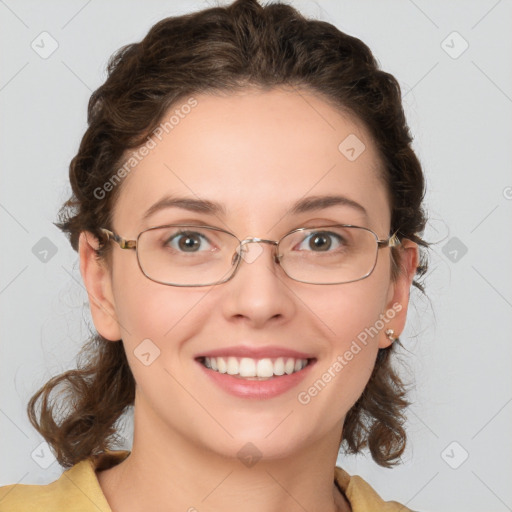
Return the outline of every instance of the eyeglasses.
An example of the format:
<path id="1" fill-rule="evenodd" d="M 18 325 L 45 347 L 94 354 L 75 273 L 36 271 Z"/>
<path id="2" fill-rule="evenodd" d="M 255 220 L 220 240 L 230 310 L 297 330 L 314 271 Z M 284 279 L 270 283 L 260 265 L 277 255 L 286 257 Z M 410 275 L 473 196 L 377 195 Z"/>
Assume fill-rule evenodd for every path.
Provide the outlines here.
<path id="1" fill-rule="evenodd" d="M 243 258 L 251 264 L 247 243 L 271 243 L 274 247 L 274 262 L 279 264 L 287 276 L 296 281 L 311 284 L 341 284 L 357 281 L 368 277 L 374 269 L 377 261 L 378 249 L 397 246 L 401 243 L 395 231 L 388 239 L 382 240 L 370 229 L 352 225 L 339 224 L 314 228 L 298 228 L 286 234 L 278 241 L 251 237 L 241 241 L 232 233 L 216 227 L 191 224 L 172 224 L 149 228 L 139 233 L 136 240 L 127 240 L 105 228 L 99 228 L 108 238 L 116 242 L 123 249 L 135 249 L 139 267 L 145 276 L 151 280 L 165 285 L 194 287 L 221 284 L 233 278 Z"/>

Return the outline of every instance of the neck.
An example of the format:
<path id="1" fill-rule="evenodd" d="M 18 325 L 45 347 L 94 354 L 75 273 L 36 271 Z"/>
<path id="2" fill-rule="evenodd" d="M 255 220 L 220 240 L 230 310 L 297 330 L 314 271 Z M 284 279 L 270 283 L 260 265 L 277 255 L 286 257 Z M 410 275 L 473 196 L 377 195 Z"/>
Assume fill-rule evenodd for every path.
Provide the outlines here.
<path id="1" fill-rule="evenodd" d="M 148 413 L 140 414 L 140 407 L 135 407 L 133 445 L 130 456 L 117 466 L 97 474 L 100 485 L 113 511 L 131 512 L 136 510 L 205 512 L 209 511 L 280 512 L 284 510 L 291 512 L 323 512 L 350 511 L 350 506 L 334 485 L 334 470 L 341 431 L 337 431 L 291 456 L 271 459 L 251 457 L 251 447 L 245 448 L 250 457 L 226 457 L 204 447 L 196 446 L 182 435 L 157 422 Z"/>

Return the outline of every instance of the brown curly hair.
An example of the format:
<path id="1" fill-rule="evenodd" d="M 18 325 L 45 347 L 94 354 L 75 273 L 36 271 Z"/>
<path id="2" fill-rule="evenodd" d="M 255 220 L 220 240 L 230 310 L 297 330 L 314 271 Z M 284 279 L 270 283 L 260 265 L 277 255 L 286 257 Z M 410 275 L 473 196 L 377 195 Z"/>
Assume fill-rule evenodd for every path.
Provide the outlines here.
<path id="1" fill-rule="evenodd" d="M 328 22 L 307 19 L 289 5 L 277 3 L 262 6 L 255 0 L 237 0 L 228 6 L 208 8 L 195 13 L 164 19 L 153 26 L 141 42 L 127 45 L 116 52 L 108 63 L 108 79 L 92 94 L 88 106 L 88 127 L 68 171 L 73 194 L 62 206 L 56 226 L 66 233 L 76 251 L 81 231 L 91 231 L 101 242 L 97 257 L 109 260 L 109 248 L 99 227 L 111 227 L 112 210 L 122 186 L 115 187 L 103 197 L 95 192 L 111 179 L 126 157 L 127 150 L 139 147 L 158 125 L 169 108 L 190 95 L 205 92 L 234 92 L 248 86 L 266 89 L 283 85 L 309 90 L 363 122 L 373 139 L 382 162 L 391 203 L 391 231 L 420 245 L 420 261 L 414 285 L 423 292 L 423 286 L 418 280 L 427 269 L 425 250 L 429 245 L 420 238 L 426 223 L 422 202 L 425 194 L 425 184 L 420 162 L 411 147 L 412 140 L 401 103 L 401 91 L 396 78 L 380 69 L 369 48 L 360 40 L 342 32 Z M 122 414 L 134 403 L 135 383 L 121 341 L 111 342 L 96 334 L 81 348 L 76 369 L 54 376 L 29 401 L 27 409 L 31 423 L 50 445 L 62 467 L 69 467 L 90 456 L 110 449 L 117 440 L 116 425 Z M 379 350 L 373 373 L 362 395 L 346 415 L 340 447 L 350 454 L 367 447 L 378 464 L 388 467 L 397 463 L 405 448 L 404 411 L 407 406 L 406 387 L 390 363 L 395 344 Z M 49 400 L 53 391 L 70 410 L 56 419 L 55 403 Z M 392 249 L 393 279 L 400 270 L 397 253 Z M 38 417 L 35 406 L 40 399 L 41 409 Z"/>

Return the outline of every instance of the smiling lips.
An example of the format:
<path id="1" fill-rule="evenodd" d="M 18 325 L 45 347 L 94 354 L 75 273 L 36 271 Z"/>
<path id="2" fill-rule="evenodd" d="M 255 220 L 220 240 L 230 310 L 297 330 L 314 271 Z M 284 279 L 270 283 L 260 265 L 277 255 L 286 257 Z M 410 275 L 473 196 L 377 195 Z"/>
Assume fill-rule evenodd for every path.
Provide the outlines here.
<path id="1" fill-rule="evenodd" d="M 247 357 L 238 358 L 231 356 L 229 357 L 205 357 L 203 361 L 204 366 L 217 372 L 222 374 L 237 375 L 242 378 L 271 378 L 275 376 L 290 375 L 303 369 L 308 363 L 308 359 L 291 358 L 280 357 L 273 359 L 269 358 L 255 359 Z"/>
<path id="2" fill-rule="evenodd" d="M 195 358 L 200 367 L 211 381 L 229 394 L 244 398 L 267 399 L 277 396 L 297 386 L 306 376 L 316 361 L 315 357 L 307 353 L 271 346 L 256 348 L 245 346 L 238 346 L 222 349 L 218 349 L 199 355 Z"/>
<path id="3" fill-rule="evenodd" d="M 272 378 L 276 376 L 290 375 L 303 369 L 314 359 L 312 355 L 306 353 L 275 346 L 255 347 L 244 345 L 240 345 L 221 349 L 212 350 L 195 358 L 205 367 L 216 372 L 246 378 Z"/>

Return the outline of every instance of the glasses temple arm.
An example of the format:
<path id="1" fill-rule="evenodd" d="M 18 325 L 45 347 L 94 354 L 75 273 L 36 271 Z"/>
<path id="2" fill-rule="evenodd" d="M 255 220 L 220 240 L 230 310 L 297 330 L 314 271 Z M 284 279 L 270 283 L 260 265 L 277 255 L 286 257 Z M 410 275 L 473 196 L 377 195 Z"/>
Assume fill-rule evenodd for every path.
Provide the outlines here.
<path id="1" fill-rule="evenodd" d="M 136 241 L 134 240 L 127 240 L 119 236 L 115 233 L 105 228 L 100 228 L 100 232 L 101 231 L 108 237 L 106 238 L 112 239 L 123 249 L 135 249 L 136 247 Z"/>

